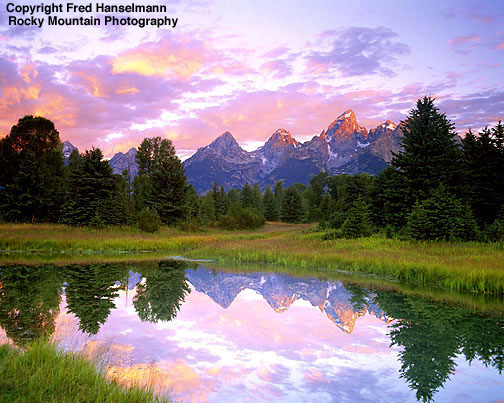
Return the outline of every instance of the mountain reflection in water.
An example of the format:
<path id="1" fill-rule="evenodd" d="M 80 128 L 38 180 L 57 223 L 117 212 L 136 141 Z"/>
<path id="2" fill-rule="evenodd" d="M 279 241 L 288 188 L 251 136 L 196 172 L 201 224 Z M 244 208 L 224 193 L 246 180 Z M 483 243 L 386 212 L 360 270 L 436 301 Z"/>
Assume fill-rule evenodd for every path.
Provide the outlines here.
<path id="1" fill-rule="evenodd" d="M 170 396 L 185 401 L 234 401 L 238 400 L 323 401 L 394 401 L 465 400 L 486 401 L 504 398 L 503 370 L 504 366 L 504 321 L 502 316 L 485 316 L 460 307 L 445 305 L 417 297 L 359 287 L 336 280 L 329 281 L 271 273 L 239 274 L 192 266 L 180 261 L 139 264 L 100 264 L 57 266 L 0 266 L 0 341 L 25 346 L 38 337 L 52 335 L 63 348 L 81 350 L 90 355 L 105 351 L 109 356 L 109 374 L 126 382 L 147 379 L 160 391 L 169 391 Z"/>

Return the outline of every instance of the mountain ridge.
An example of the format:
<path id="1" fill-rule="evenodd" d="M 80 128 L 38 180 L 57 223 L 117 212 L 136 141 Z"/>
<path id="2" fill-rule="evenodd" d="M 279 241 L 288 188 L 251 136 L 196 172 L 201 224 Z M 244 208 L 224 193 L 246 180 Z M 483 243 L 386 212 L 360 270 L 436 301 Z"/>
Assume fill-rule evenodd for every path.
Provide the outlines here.
<path id="1" fill-rule="evenodd" d="M 376 175 L 388 166 L 394 153 L 400 151 L 402 133 L 399 126 L 389 120 L 369 130 L 359 124 L 353 110 L 347 109 L 328 125 L 321 133 L 302 143 L 296 140 L 286 128 L 280 128 L 270 135 L 264 144 L 253 151 L 244 150 L 229 131 L 224 132 L 209 144 L 200 148 L 190 157 L 183 162 L 188 182 L 193 185 L 200 195 L 213 187 L 215 181 L 226 189 L 241 188 L 247 183 L 258 183 L 263 190 L 267 185 L 274 186 L 280 179 L 286 187 L 298 182 L 308 185 L 312 177 L 325 170 L 332 175 L 366 173 Z M 130 170 L 131 180 L 138 174 L 138 166 L 135 161 L 136 149 L 132 148 L 126 153 L 118 152 L 109 160 L 114 173 L 119 174 L 125 169 Z M 65 141 L 65 151 L 69 154 L 75 148 L 69 141 Z"/>

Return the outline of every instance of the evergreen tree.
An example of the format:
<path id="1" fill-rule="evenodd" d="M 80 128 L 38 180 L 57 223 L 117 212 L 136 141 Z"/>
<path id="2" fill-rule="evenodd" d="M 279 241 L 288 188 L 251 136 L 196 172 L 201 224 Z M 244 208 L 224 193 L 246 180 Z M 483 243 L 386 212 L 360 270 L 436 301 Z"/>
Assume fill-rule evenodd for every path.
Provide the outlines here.
<path id="1" fill-rule="evenodd" d="M 185 199 L 187 188 L 187 183 L 184 169 L 180 159 L 176 156 L 174 148 L 170 140 L 157 137 L 144 139 L 141 144 L 136 155 L 136 160 L 139 165 L 139 174 L 140 178 L 137 183 L 134 190 L 140 192 L 136 198 L 140 207 L 147 207 L 157 210 L 163 223 L 167 224 L 171 224 L 183 218 L 185 214 Z"/>
<path id="2" fill-rule="evenodd" d="M 275 186 L 273 191 L 276 209 L 280 212 L 281 209 L 284 192 L 283 183 L 282 181 L 278 181 Z"/>
<path id="3" fill-rule="evenodd" d="M 236 189 L 230 189 L 227 194 L 228 209 L 228 213 L 230 211 L 235 211 L 240 208 L 240 195 L 238 190 Z"/>
<path id="4" fill-rule="evenodd" d="M 278 210 L 275 202 L 273 193 L 270 186 L 268 185 L 264 193 L 264 200 L 263 205 L 264 203 L 264 211 L 265 219 L 270 221 L 274 221 L 278 220 Z"/>
<path id="5" fill-rule="evenodd" d="M 346 238 L 350 239 L 370 236 L 372 233 L 368 216 L 368 207 L 362 200 L 358 200 L 349 211 L 346 218 L 341 227 L 342 235 Z"/>
<path id="6" fill-rule="evenodd" d="M 262 212 L 263 210 L 263 206 L 262 195 L 261 191 L 257 182 L 253 185 L 252 192 L 252 198 L 253 206 L 251 206 Z"/>
<path id="7" fill-rule="evenodd" d="M 12 127 L 9 135 L 0 140 L 0 187 L 1 191 L 0 206 L 0 216 L 7 220 L 12 221 L 34 222 L 39 221 L 58 221 L 60 214 L 62 197 L 64 190 L 64 162 L 61 143 L 58 132 L 51 121 L 41 117 L 25 116 Z"/>
<path id="8" fill-rule="evenodd" d="M 253 194 L 251 186 L 247 182 L 243 188 L 240 195 L 240 204 L 242 208 L 251 207 L 256 207 L 255 205 L 254 194 Z"/>
<path id="9" fill-rule="evenodd" d="M 211 191 L 211 195 L 214 202 L 215 216 L 217 220 L 222 216 L 226 214 L 227 210 L 227 197 L 223 187 L 219 188 L 217 182 L 214 182 L 214 185 Z"/>
<path id="10" fill-rule="evenodd" d="M 470 208 L 445 190 L 444 186 L 440 186 L 431 193 L 431 197 L 422 201 L 417 202 L 414 207 L 408 218 L 408 229 L 409 233 L 413 238 L 421 240 L 474 240 L 478 234 L 478 229 Z"/>
<path id="11" fill-rule="evenodd" d="M 186 207 L 186 219 L 190 221 L 197 219 L 200 205 L 199 202 L 199 198 L 197 193 L 195 189 L 192 185 L 189 185 L 186 192 L 186 199 L 185 203 Z"/>
<path id="12" fill-rule="evenodd" d="M 308 202 L 307 211 L 307 217 L 310 222 L 323 220 L 323 215 L 321 208 L 322 200 L 325 194 L 327 185 L 326 185 L 328 176 L 329 176 L 328 172 L 322 172 L 310 179 L 310 184 L 305 194 L 305 197 Z"/>
<path id="13" fill-rule="evenodd" d="M 302 221 L 303 215 L 301 197 L 295 186 L 290 186 L 286 191 L 282 199 L 281 212 L 280 210 L 281 220 L 285 222 L 296 223 Z"/>
<path id="14" fill-rule="evenodd" d="M 118 181 L 118 175 L 113 174 L 109 162 L 103 159 L 103 155 L 100 149 L 93 148 L 83 153 L 81 163 L 70 174 L 68 186 L 68 192 L 63 209 L 63 222 L 73 225 L 114 225 L 121 224 L 126 216 L 121 204 L 120 190 L 117 185 Z"/>
<path id="15" fill-rule="evenodd" d="M 502 141 L 499 137 L 499 130 L 502 130 L 502 123 L 492 130 L 486 128 L 476 137 L 470 130 L 466 135 L 462 142 L 464 155 L 464 171 L 466 179 L 466 192 L 469 197 L 470 203 L 477 221 L 482 225 L 489 225 L 494 221 L 501 205 L 504 204 L 504 175 L 501 173 L 504 166 L 504 150 L 501 145 Z"/>
<path id="16" fill-rule="evenodd" d="M 215 208 L 213 199 L 211 195 L 208 194 L 201 197 L 200 200 L 199 214 L 198 215 L 200 221 L 203 225 L 207 225 L 215 221 Z"/>
<path id="17" fill-rule="evenodd" d="M 423 200 L 429 196 L 430 191 L 442 184 L 452 193 L 459 195 L 461 190 L 459 186 L 461 175 L 460 165 L 461 161 L 461 152 L 455 140 L 454 126 L 447 118 L 445 114 L 440 113 L 438 108 L 434 104 L 434 99 L 427 97 L 417 101 L 417 107 L 411 111 L 407 119 L 400 124 L 403 134 L 401 142 L 402 150 L 394 156 L 391 162 L 392 166 L 398 170 L 407 188 L 405 204 L 411 207 L 416 200 Z"/>

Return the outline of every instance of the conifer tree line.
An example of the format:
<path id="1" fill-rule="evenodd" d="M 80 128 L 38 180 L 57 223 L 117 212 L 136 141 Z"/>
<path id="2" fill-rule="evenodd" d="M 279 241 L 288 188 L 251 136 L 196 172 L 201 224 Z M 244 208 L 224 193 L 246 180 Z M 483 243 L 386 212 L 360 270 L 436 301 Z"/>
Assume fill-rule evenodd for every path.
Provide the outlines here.
<path id="1" fill-rule="evenodd" d="M 497 241 L 504 240 L 504 126 L 501 122 L 476 134 L 470 130 L 460 142 L 452 122 L 434 105 L 434 98 L 424 97 L 401 124 L 403 134 L 401 151 L 394 155 L 390 167 L 375 176 L 365 174 L 331 176 L 326 172 L 315 175 L 308 186 L 297 183 L 285 189 L 281 181 L 273 187 L 260 188 L 257 183 L 227 191 L 217 183 L 206 194 L 199 196 L 193 187 L 187 183 L 183 167 L 170 140 L 157 137 L 144 139 L 137 152 L 136 160 L 139 166 L 139 174 L 131 181 L 129 171 L 114 175 L 101 150 L 93 148 L 81 154 L 73 151 L 65 167 L 59 135 L 52 122 L 40 117 L 24 116 L 0 142 L 0 219 L 10 222 L 58 222 L 73 225 L 138 225 L 146 231 L 154 231 L 161 225 L 181 225 L 187 229 L 214 226 L 227 229 L 258 228 L 267 220 L 293 223 L 318 222 L 318 229 L 324 231 L 327 239 L 342 237 L 355 238 L 382 231 L 385 235 L 425 240 L 466 240 Z"/>

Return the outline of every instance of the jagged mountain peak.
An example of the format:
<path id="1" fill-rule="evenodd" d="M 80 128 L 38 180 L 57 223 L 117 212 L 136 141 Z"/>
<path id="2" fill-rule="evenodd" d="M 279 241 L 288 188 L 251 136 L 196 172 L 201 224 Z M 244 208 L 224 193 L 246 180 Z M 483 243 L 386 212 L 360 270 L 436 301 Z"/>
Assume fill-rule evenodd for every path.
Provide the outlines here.
<path id="1" fill-rule="evenodd" d="M 299 145 L 298 141 L 292 137 L 290 132 L 285 129 L 281 128 L 276 131 L 272 135 L 266 143 L 265 145 L 270 145 L 280 143 L 282 143 L 286 145 L 293 145 L 294 147 L 298 147 Z"/>
<path id="2" fill-rule="evenodd" d="M 340 115 L 329 126 L 326 132 L 326 136 L 328 143 L 334 138 L 350 139 L 351 137 L 355 136 L 356 133 L 360 133 L 364 138 L 367 138 L 367 130 L 363 127 L 359 126 L 354 111 L 350 109 L 348 109 Z"/>
<path id="3" fill-rule="evenodd" d="M 386 130 L 392 130 L 392 131 L 396 129 L 397 127 L 397 125 L 392 122 L 393 121 L 387 120 L 387 121 L 383 123 L 378 127 L 380 127 Z"/>

